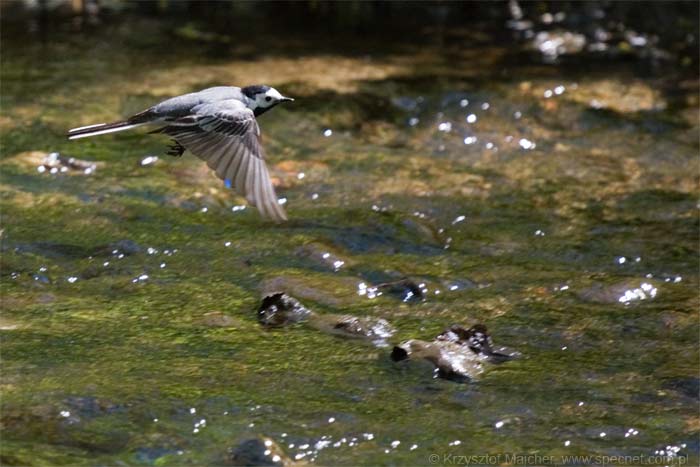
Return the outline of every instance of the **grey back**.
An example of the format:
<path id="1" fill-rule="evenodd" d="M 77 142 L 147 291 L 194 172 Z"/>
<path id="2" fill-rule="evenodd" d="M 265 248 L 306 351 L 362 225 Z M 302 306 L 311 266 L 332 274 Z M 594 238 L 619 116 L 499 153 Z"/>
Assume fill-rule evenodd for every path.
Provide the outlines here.
<path id="1" fill-rule="evenodd" d="M 157 117 L 162 118 L 166 117 L 177 118 L 189 115 L 193 107 L 203 104 L 215 102 L 228 99 L 236 99 L 246 103 L 247 98 L 242 93 L 239 87 L 218 86 L 202 90 L 198 92 L 186 94 L 168 99 L 154 106 L 150 109 Z"/>

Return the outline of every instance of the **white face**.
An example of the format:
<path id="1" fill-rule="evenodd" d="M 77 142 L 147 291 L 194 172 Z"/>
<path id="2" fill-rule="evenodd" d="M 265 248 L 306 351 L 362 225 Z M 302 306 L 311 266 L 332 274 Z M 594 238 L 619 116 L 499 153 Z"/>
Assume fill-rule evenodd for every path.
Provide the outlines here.
<path id="1" fill-rule="evenodd" d="M 282 101 L 286 100 L 288 99 L 283 96 L 274 88 L 270 88 L 266 93 L 262 94 L 257 94 L 255 97 L 255 101 L 256 107 L 261 108 L 267 108 L 273 106 Z"/>

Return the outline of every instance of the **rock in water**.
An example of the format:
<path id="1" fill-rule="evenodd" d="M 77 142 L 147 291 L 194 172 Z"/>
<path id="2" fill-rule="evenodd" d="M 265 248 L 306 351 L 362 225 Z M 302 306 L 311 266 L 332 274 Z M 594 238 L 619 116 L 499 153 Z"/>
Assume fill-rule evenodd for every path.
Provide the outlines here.
<path id="1" fill-rule="evenodd" d="M 230 449 L 226 464 L 237 466 L 270 466 L 289 467 L 297 464 L 287 457 L 279 446 L 272 440 L 266 437 L 247 439 L 234 448 Z"/>
<path id="2" fill-rule="evenodd" d="M 391 355 L 392 360 L 397 361 L 423 359 L 428 361 L 434 365 L 438 376 L 443 378 L 461 382 L 473 380 L 483 373 L 489 364 L 502 363 L 518 356 L 517 352 L 512 351 L 503 347 L 494 350 L 492 342 L 485 326 L 480 324 L 467 329 L 458 325 L 453 325 L 439 335 L 431 342 L 414 339 L 403 342 L 394 348 Z"/>
<path id="3" fill-rule="evenodd" d="M 265 326 L 282 326 L 307 321 L 310 326 L 320 331 L 346 337 L 365 339 L 380 347 L 388 346 L 387 341 L 395 332 L 394 328 L 384 319 L 371 317 L 357 317 L 350 315 L 328 314 L 321 314 L 315 313 L 303 306 L 298 300 L 283 292 L 277 292 L 265 296 L 258 310 L 258 321 Z"/>
<path id="4" fill-rule="evenodd" d="M 435 338 L 442 341 L 454 342 L 461 345 L 466 345 L 472 352 L 485 358 L 492 363 L 501 363 L 512 359 L 516 357 L 518 353 L 503 347 L 494 350 L 492 340 L 485 325 L 479 324 L 475 325 L 468 329 L 458 325 L 454 324 Z"/>
<path id="5" fill-rule="evenodd" d="M 370 341 L 375 345 L 379 347 L 385 347 L 389 344 L 385 341 L 394 335 L 395 329 L 385 320 L 381 318 L 365 317 L 357 317 L 349 315 L 339 315 L 331 314 L 329 315 L 314 315 L 312 320 L 310 320 L 310 324 L 320 330 L 345 337 L 354 338 L 366 339 Z"/>
<path id="6" fill-rule="evenodd" d="M 258 319 L 260 323 L 266 326 L 280 326 L 300 322 L 306 320 L 312 312 L 306 308 L 297 300 L 284 293 L 275 293 L 264 297 L 264 298 L 258 310 Z"/>

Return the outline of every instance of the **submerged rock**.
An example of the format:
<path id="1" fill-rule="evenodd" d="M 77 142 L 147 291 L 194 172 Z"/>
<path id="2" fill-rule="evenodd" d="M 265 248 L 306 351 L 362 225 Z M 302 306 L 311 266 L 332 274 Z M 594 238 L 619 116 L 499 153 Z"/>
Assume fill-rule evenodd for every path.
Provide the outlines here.
<path id="1" fill-rule="evenodd" d="M 382 295 L 390 296 L 407 303 L 416 303 L 421 302 L 431 296 L 475 289 L 489 286 L 476 283 L 468 279 L 444 279 L 433 277 L 418 277 L 410 278 L 404 277 L 395 279 L 391 276 L 402 277 L 390 271 L 378 273 L 374 271 L 368 271 L 363 274 L 372 285 L 364 282 L 358 284 L 358 294 L 372 299 Z"/>
<path id="2" fill-rule="evenodd" d="M 352 277 L 348 277 L 326 274 L 316 278 L 309 275 L 303 277 L 289 276 L 279 276 L 268 279 L 262 282 L 260 288 L 264 296 L 272 295 L 283 291 L 302 300 L 308 300 L 335 308 L 340 308 L 357 303 L 357 296 L 358 280 Z"/>
<path id="3" fill-rule="evenodd" d="M 97 256 L 111 256 L 109 255 L 117 256 L 121 254 L 128 256 L 137 254 L 144 250 L 142 247 L 132 240 L 128 239 L 122 239 L 117 241 L 95 247 L 91 252 L 92 255 Z"/>
<path id="4" fill-rule="evenodd" d="M 329 270 L 335 272 L 339 271 L 341 268 L 351 266 L 351 261 L 347 258 L 343 257 L 332 248 L 320 243 L 310 243 L 300 247 L 296 250 L 295 254 L 301 258 L 307 259 L 314 263 L 323 270 Z"/>
<path id="5" fill-rule="evenodd" d="M 612 304 L 615 303 L 626 305 L 647 300 L 653 300 L 658 294 L 658 284 L 655 280 L 645 279 L 643 280 L 628 280 L 612 284 L 595 283 L 589 287 L 582 290 L 578 295 L 581 300 L 588 302 Z"/>
<path id="6" fill-rule="evenodd" d="M 381 318 L 367 317 L 357 317 L 349 315 L 329 314 L 317 314 L 304 307 L 299 301 L 285 293 L 279 292 L 265 296 L 258 310 L 258 318 L 261 324 L 271 327 L 306 322 L 317 330 L 346 337 L 366 339 L 378 346 L 387 346 L 386 340 L 395 334 L 395 330 L 387 321 Z"/>
<path id="7" fill-rule="evenodd" d="M 391 356 L 392 360 L 397 361 L 423 359 L 433 364 L 438 377 L 461 382 L 473 380 L 483 373 L 488 364 L 497 364 L 513 359 L 520 354 L 503 347 L 494 350 L 492 342 L 484 325 L 478 324 L 468 329 L 458 325 L 453 325 L 441 333 L 431 342 L 414 339 L 405 341 L 394 347 Z"/>
<path id="8" fill-rule="evenodd" d="M 47 443 L 101 453 L 117 453 L 125 449 L 132 435 L 126 428 L 127 424 L 113 423 L 114 428 L 109 428 L 97 435 L 90 428 L 92 423 L 99 424 L 104 422 L 108 416 L 117 417 L 126 417 L 126 408 L 106 400 L 88 396 L 70 396 L 57 406 L 49 403 L 27 407 L 21 406 L 5 406 L 0 417 L 0 429 L 5 433 L 12 433 L 15 439 L 41 439 Z"/>
<path id="9" fill-rule="evenodd" d="M 389 294 L 398 297 L 404 302 L 413 301 L 422 301 L 425 297 L 425 286 L 421 283 L 418 284 L 412 280 L 407 278 L 402 278 L 402 279 L 395 281 L 377 284 L 373 287 L 380 290 L 384 290 Z"/>
<path id="10" fill-rule="evenodd" d="M 32 243 L 14 245 L 14 251 L 18 253 L 27 253 L 39 255 L 51 258 L 81 258 L 89 256 L 90 252 L 81 246 L 76 245 L 51 242 L 34 242 Z"/>
<path id="11" fill-rule="evenodd" d="M 17 154 L 3 162 L 5 162 L 36 170 L 36 172 L 54 174 L 61 173 L 74 175 L 89 175 L 94 173 L 96 169 L 106 166 L 104 162 L 88 161 L 64 156 L 57 152 L 48 153 L 40 151 L 29 151 Z"/>
<path id="12" fill-rule="evenodd" d="M 395 333 L 395 329 L 385 320 L 381 318 L 367 317 L 357 317 L 349 315 L 313 315 L 310 324 L 314 327 L 320 330 L 345 337 L 367 339 L 379 347 L 384 347 L 388 345 L 386 340 L 392 337 Z"/>
<path id="13" fill-rule="evenodd" d="M 500 363 L 511 359 L 518 355 L 517 353 L 504 347 L 500 347 L 494 351 L 492 340 L 485 325 L 477 324 L 468 329 L 455 324 L 436 337 L 438 341 L 453 342 L 463 346 L 467 346 L 472 352 L 485 358 L 492 363 Z"/>
<path id="14" fill-rule="evenodd" d="M 230 448 L 226 461 L 226 465 L 241 466 L 291 466 L 298 465 L 290 459 L 276 443 L 271 438 L 264 437 L 245 440 L 234 448 Z"/>
<path id="15" fill-rule="evenodd" d="M 425 297 L 427 289 L 425 280 L 419 279 L 414 280 L 405 276 L 398 271 L 388 270 L 384 270 L 367 269 L 361 271 L 361 277 L 367 281 L 359 283 L 357 293 L 362 296 L 372 299 L 382 295 L 391 296 L 405 302 L 411 302 L 422 301 Z"/>
<path id="16" fill-rule="evenodd" d="M 260 323 L 266 326 L 280 326 L 304 321 L 309 318 L 311 311 L 304 307 L 299 301 L 285 293 L 280 292 L 269 295 L 264 298 L 258 310 L 258 319 Z"/>
<path id="17" fill-rule="evenodd" d="M 391 355 L 392 360 L 397 361 L 423 359 L 433 364 L 439 377 L 460 382 L 476 379 L 484 370 L 483 366 L 484 361 L 477 355 L 457 344 L 450 342 L 428 342 L 416 339 L 403 342 L 393 348 Z"/>

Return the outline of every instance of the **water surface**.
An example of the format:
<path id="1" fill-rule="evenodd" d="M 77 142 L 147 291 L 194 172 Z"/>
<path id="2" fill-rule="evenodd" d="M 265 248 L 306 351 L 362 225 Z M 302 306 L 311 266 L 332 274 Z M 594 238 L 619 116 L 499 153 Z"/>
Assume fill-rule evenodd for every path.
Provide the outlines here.
<path id="1" fill-rule="evenodd" d="M 449 454 L 634 455 L 674 454 L 698 462 L 698 106 L 697 81 L 672 68 L 650 73 L 633 60 L 585 59 L 550 64 L 529 46 L 476 27 L 426 35 L 426 41 L 352 42 L 345 48 L 302 35 L 289 43 L 268 35 L 249 45 L 200 35 L 195 27 L 175 29 L 145 17 L 133 17 L 80 33 L 54 29 L 50 41 L 3 36 L 2 81 L 2 254 L 3 464 L 13 465 L 196 465 L 225 463 L 228 449 L 251 437 L 270 436 L 290 458 L 325 465 L 423 465 Z M 67 128 L 118 119 L 168 97 L 217 84 L 245 84 L 264 82 L 298 99 L 260 118 L 272 173 L 291 220 L 281 226 L 265 221 L 189 154 L 178 160 L 164 155 L 167 139 L 138 131 L 70 142 L 63 137 Z M 305 325 L 263 330 L 255 318 L 264 283 L 277 279 L 314 312 L 383 317 L 399 330 L 392 343 L 412 338 L 429 340 L 451 324 L 487 324 L 496 342 L 517 349 L 523 357 L 494 368 L 476 382 L 461 384 L 434 378 L 430 367 L 393 364 L 388 349 L 327 334 Z M 363 293 L 362 286 L 406 276 L 428 288 L 424 301 Z M 97 163 L 94 170 L 40 171 L 50 152 Z"/>

